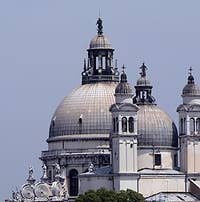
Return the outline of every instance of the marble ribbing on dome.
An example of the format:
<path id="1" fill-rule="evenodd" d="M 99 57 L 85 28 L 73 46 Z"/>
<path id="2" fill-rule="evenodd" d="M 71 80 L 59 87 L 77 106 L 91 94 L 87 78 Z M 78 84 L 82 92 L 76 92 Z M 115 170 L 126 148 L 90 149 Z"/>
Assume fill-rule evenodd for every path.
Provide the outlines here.
<path id="1" fill-rule="evenodd" d="M 193 75 L 192 74 L 192 68 L 190 67 L 189 71 L 188 81 L 184 88 L 183 87 L 182 95 L 183 97 L 190 96 L 200 96 L 200 89 L 198 85 L 196 83 L 195 85 L 195 80 Z"/>
<path id="2" fill-rule="evenodd" d="M 112 49 L 111 44 L 105 35 L 101 34 L 103 35 L 96 35 L 91 41 L 89 47 L 91 49 Z"/>
<path id="3" fill-rule="evenodd" d="M 182 95 L 185 96 L 193 96 L 198 95 L 199 97 L 200 93 L 200 89 L 199 86 L 198 86 L 195 84 L 188 84 L 183 88 Z"/>
<path id="4" fill-rule="evenodd" d="M 128 84 L 130 83 L 119 83 L 116 88 L 115 90 L 115 94 L 133 94 L 133 91 L 130 85 Z"/>
<path id="5" fill-rule="evenodd" d="M 141 146 L 171 146 L 177 147 L 178 141 L 178 136 L 176 127 L 169 116 L 162 110 L 156 105 L 140 105 L 140 109 L 138 112 L 138 135 L 139 133 L 138 140 L 138 145 Z"/>
<path id="6" fill-rule="evenodd" d="M 137 86 L 150 86 L 151 85 L 149 80 L 145 77 L 142 77 L 138 79 L 137 82 Z"/>
<path id="7" fill-rule="evenodd" d="M 54 114 L 51 122 L 49 136 L 51 137 L 67 135 L 76 134 L 109 134 L 111 126 L 111 114 L 109 111 L 109 107 L 115 102 L 114 93 L 117 83 L 111 82 L 102 82 L 98 83 L 88 84 L 83 85 L 76 89 L 72 91 L 72 93 L 68 96 L 66 96 L 56 110 Z"/>
<path id="8" fill-rule="evenodd" d="M 133 91 L 130 85 L 127 81 L 127 76 L 125 72 L 123 70 L 123 73 L 121 75 L 120 83 L 118 84 L 115 90 L 115 95 L 120 94 L 133 94 Z"/>

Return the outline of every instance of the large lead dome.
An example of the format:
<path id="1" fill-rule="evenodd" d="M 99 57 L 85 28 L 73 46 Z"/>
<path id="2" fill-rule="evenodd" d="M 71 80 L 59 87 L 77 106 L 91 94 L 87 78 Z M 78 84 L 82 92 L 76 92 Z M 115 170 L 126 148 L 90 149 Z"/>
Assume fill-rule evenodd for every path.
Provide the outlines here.
<path id="1" fill-rule="evenodd" d="M 109 134 L 111 125 L 111 115 L 109 111 L 109 107 L 114 103 L 114 92 L 117 84 L 114 82 L 98 82 L 100 83 L 87 84 L 83 85 L 76 89 L 72 91 L 69 96 L 66 96 L 56 110 L 53 117 L 50 129 L 50 137 L 67 135 L 80 134 Z"/>
<path id="2" fill-rule="evenodd" d="M 104 134 L 103 136 L 107 138 L 108 142 L 111 124 L 111 113 L 109 112 L 109 108 L 115 101 L 114 94 L 116 86 L 119 80 L 119 74 L 117 68 L 113 66 L 113 54 L 114 50 L 109 42 L 103 32 L 102 20 L 99 18 L 97 22 L 97 34 L 91 41 L 89 45 L 88 54 L 88 61 L 84 60 L 84 66 L 82 74 L 82 85 L 73 91 L 67 96 L 63 100 L 56 110 L 54 114 L 51 122 L 49 135 L 50 141 L 54 137 L 76 135 L 77 138 L 82 137 L 88 137 L 88 134 L 92 134 L 89 137 L 95 138 L 102 137 L 101 135 Z"/>
<path id="3" fill-rule="evenodd" d="M 138 112 L 138 134 L 140 134 L 138 138 L 138 145 L 141 146 L 158 146 L 177 147 L 178 141 L 178 136 L 176 127 L 174 123 L 167 113 L 165 112 L 160 108 L 156 105 L 140 105 L 140 109 Z"/>
<path id="4" fill-rule="evenodd" d="M 153 87 L 147 77 L 146 72 L 147 68 L 144 63 L 143 63 L 141 67 L 140 68 L 141 70 L 140 77 L 137 81 L 137 83 L 135 87 L 136 91 L 136 95 L 133 99 L 134 104 L 137 104 L 140 108 L 138 112 L 138 145 L 141 146 L 154 146 L 177 147 L 178 145 L 178 135 L 176 127 L 174 123 L 167 113 L 155 104 L 155 99 L 152 95 L 152 89 Z"/>
<path id="5" fill-rule="evenodd" d="M 111 118 L 111 114 L 109 111 L 110 106 L 115 103 L 114 93 L 131 92 L 133 91 L 127 87 L 126 77 L 123 82 L 121 81 L 118 86 L 119 74 L 117 68 L 113 67 L 113 50 L 109 45 L 109 48 L 103 47 L 99 48 L 99 41 L 97 45 L 93 44 L 95 46 L 88 48 L 88 62 L 84 61 L 84 70 L 82 73 L 82 85 L 73 91 L 67 96 L 63 100 L 56 110 L 50 123 L 49 141 L 53 141 L 60 137 L 76 138 L 77 140 L 80 138 L 90 138 L 97 139 L 102 137 L 108 140 L 112 124 Z M 136 94 L 132 101 L 140 107 L 138 113 L 138 133 L 139 135 L 138 142 L 140 146 L 171 146 L 176 147 L 178 140 L 176 126 L 168 115 L 155 104 L 155 98 L 151 95 L 152 87 L 146 76 L 146 71 L 147 67 L 143 64 L 141 68 L 142 69 L 141 76 L 137 81 L 136 90 Z M 98 33 L 97 38 L 104 37 L 102 29 L 102 22 L 100 18 L 97 23 L 98 27 Z"/>

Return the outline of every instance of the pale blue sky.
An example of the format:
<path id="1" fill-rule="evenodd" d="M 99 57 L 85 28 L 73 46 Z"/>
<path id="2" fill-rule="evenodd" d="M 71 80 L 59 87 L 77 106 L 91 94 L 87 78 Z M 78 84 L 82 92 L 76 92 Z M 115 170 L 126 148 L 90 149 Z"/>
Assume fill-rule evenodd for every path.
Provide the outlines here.
<path id="1" fill-rule="evenodd" d="M 144 60 L 149 69 L 149 74 L 154 87 L 153 93 L 157 100 L 158 104 L 170 114 L 174 120 L 177 120 L 176 108 L 181 100 L 181 91 L 186 82 L 188 69 L 190 65 L 194 67 L 194 73 L 197 83 L 200 84 L 200 11 L 200 1 L 170 0 L 165 1 L 143 0 L 138 1 L 132 0 L 119 1 L 113 0 L 87 0 L 81 1 L 71 0 L 0 0 L 0 116 L 0 138 L 0 201 L 9 196 L 15 187 L 20 187 L 25 182 L 29 165 L 33 165 L 35 169 L 35 175 L 38 180 L 41 175 L 41 163 L 39 158 L 41 150 L 47 150 L 46 140 L 48 136 L 48 130 L 51 117 L 56 107 L 65 95 L 80 84 L 81 78 L 80 74 L 83 67 L 83 62 L 90 39 L 96 34 L 96 20 L 99 14 L 99 8 L 104 22 L 104 32 L 112 43 L 119 66 L 124 63 L 127 68 L 129 82 L 134 85 L 138 76 L 138 68 Z"/>

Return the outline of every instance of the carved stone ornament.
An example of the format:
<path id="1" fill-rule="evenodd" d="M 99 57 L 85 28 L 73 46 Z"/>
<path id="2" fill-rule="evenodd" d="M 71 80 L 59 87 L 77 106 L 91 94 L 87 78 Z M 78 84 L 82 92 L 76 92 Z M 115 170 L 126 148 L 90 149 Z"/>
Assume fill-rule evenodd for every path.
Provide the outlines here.
<path id="1" fill-rule="evenodd" d="M 36 199 L 39 201 L 49 201 L 50 195 L 51 197 L 51 193 L 50 186 L 48 184 L 41 182 L 40 182 L 36 184 L 35 187 L 35 191 Z"/>
<path id="2" fill-rule="evenodd" d="M 27 200 L 34 200 L 34 189 L 32 185 L 30 184 L 26 184 L 24 185 L 23 186 L 21 192 L 22 197 Z"/>

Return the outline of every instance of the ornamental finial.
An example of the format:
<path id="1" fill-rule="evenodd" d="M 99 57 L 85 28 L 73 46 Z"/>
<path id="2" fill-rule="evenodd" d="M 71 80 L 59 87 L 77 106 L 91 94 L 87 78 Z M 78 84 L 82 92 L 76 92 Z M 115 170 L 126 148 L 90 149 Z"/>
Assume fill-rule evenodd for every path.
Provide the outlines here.
<path id="1" fill-rule="evenodd" d="M 102 35 L 103 33 L 103 27 L 102 22 L 103 22 L 101 18 L 99 17 L 96 24 L 97 25 L 97 29 L 98 35 Z"/>
<path id="2" fill-rule="evenodd" d="M 125 68 L 126 68 L 124 65 L 123 63 L 122 70 L 123 74 L 125 72 Z"/>
<path id="3" fill-rule="evenodd" d="M 126 68 L 123 63 L 122 70 L 123 68 L 121 76 L 121 81 L 119 82 L 124 83 L 128 82 L 127 81 L 127 76 L 125 72 L 125 68 Z"/>
<path id="4" fill-rule="evenodd" d="M 189 72 L 190 77 L 192 74 L 193 69 L 190 65 Z"/>
<path id="5" fill-rule="evenodd" d="M 194 84 L 195 82 L 194 83 L 194 78 L 192 74 L 193 69 L 190 65 L 189 71 L 188 82 L 188 84 Z"/>

